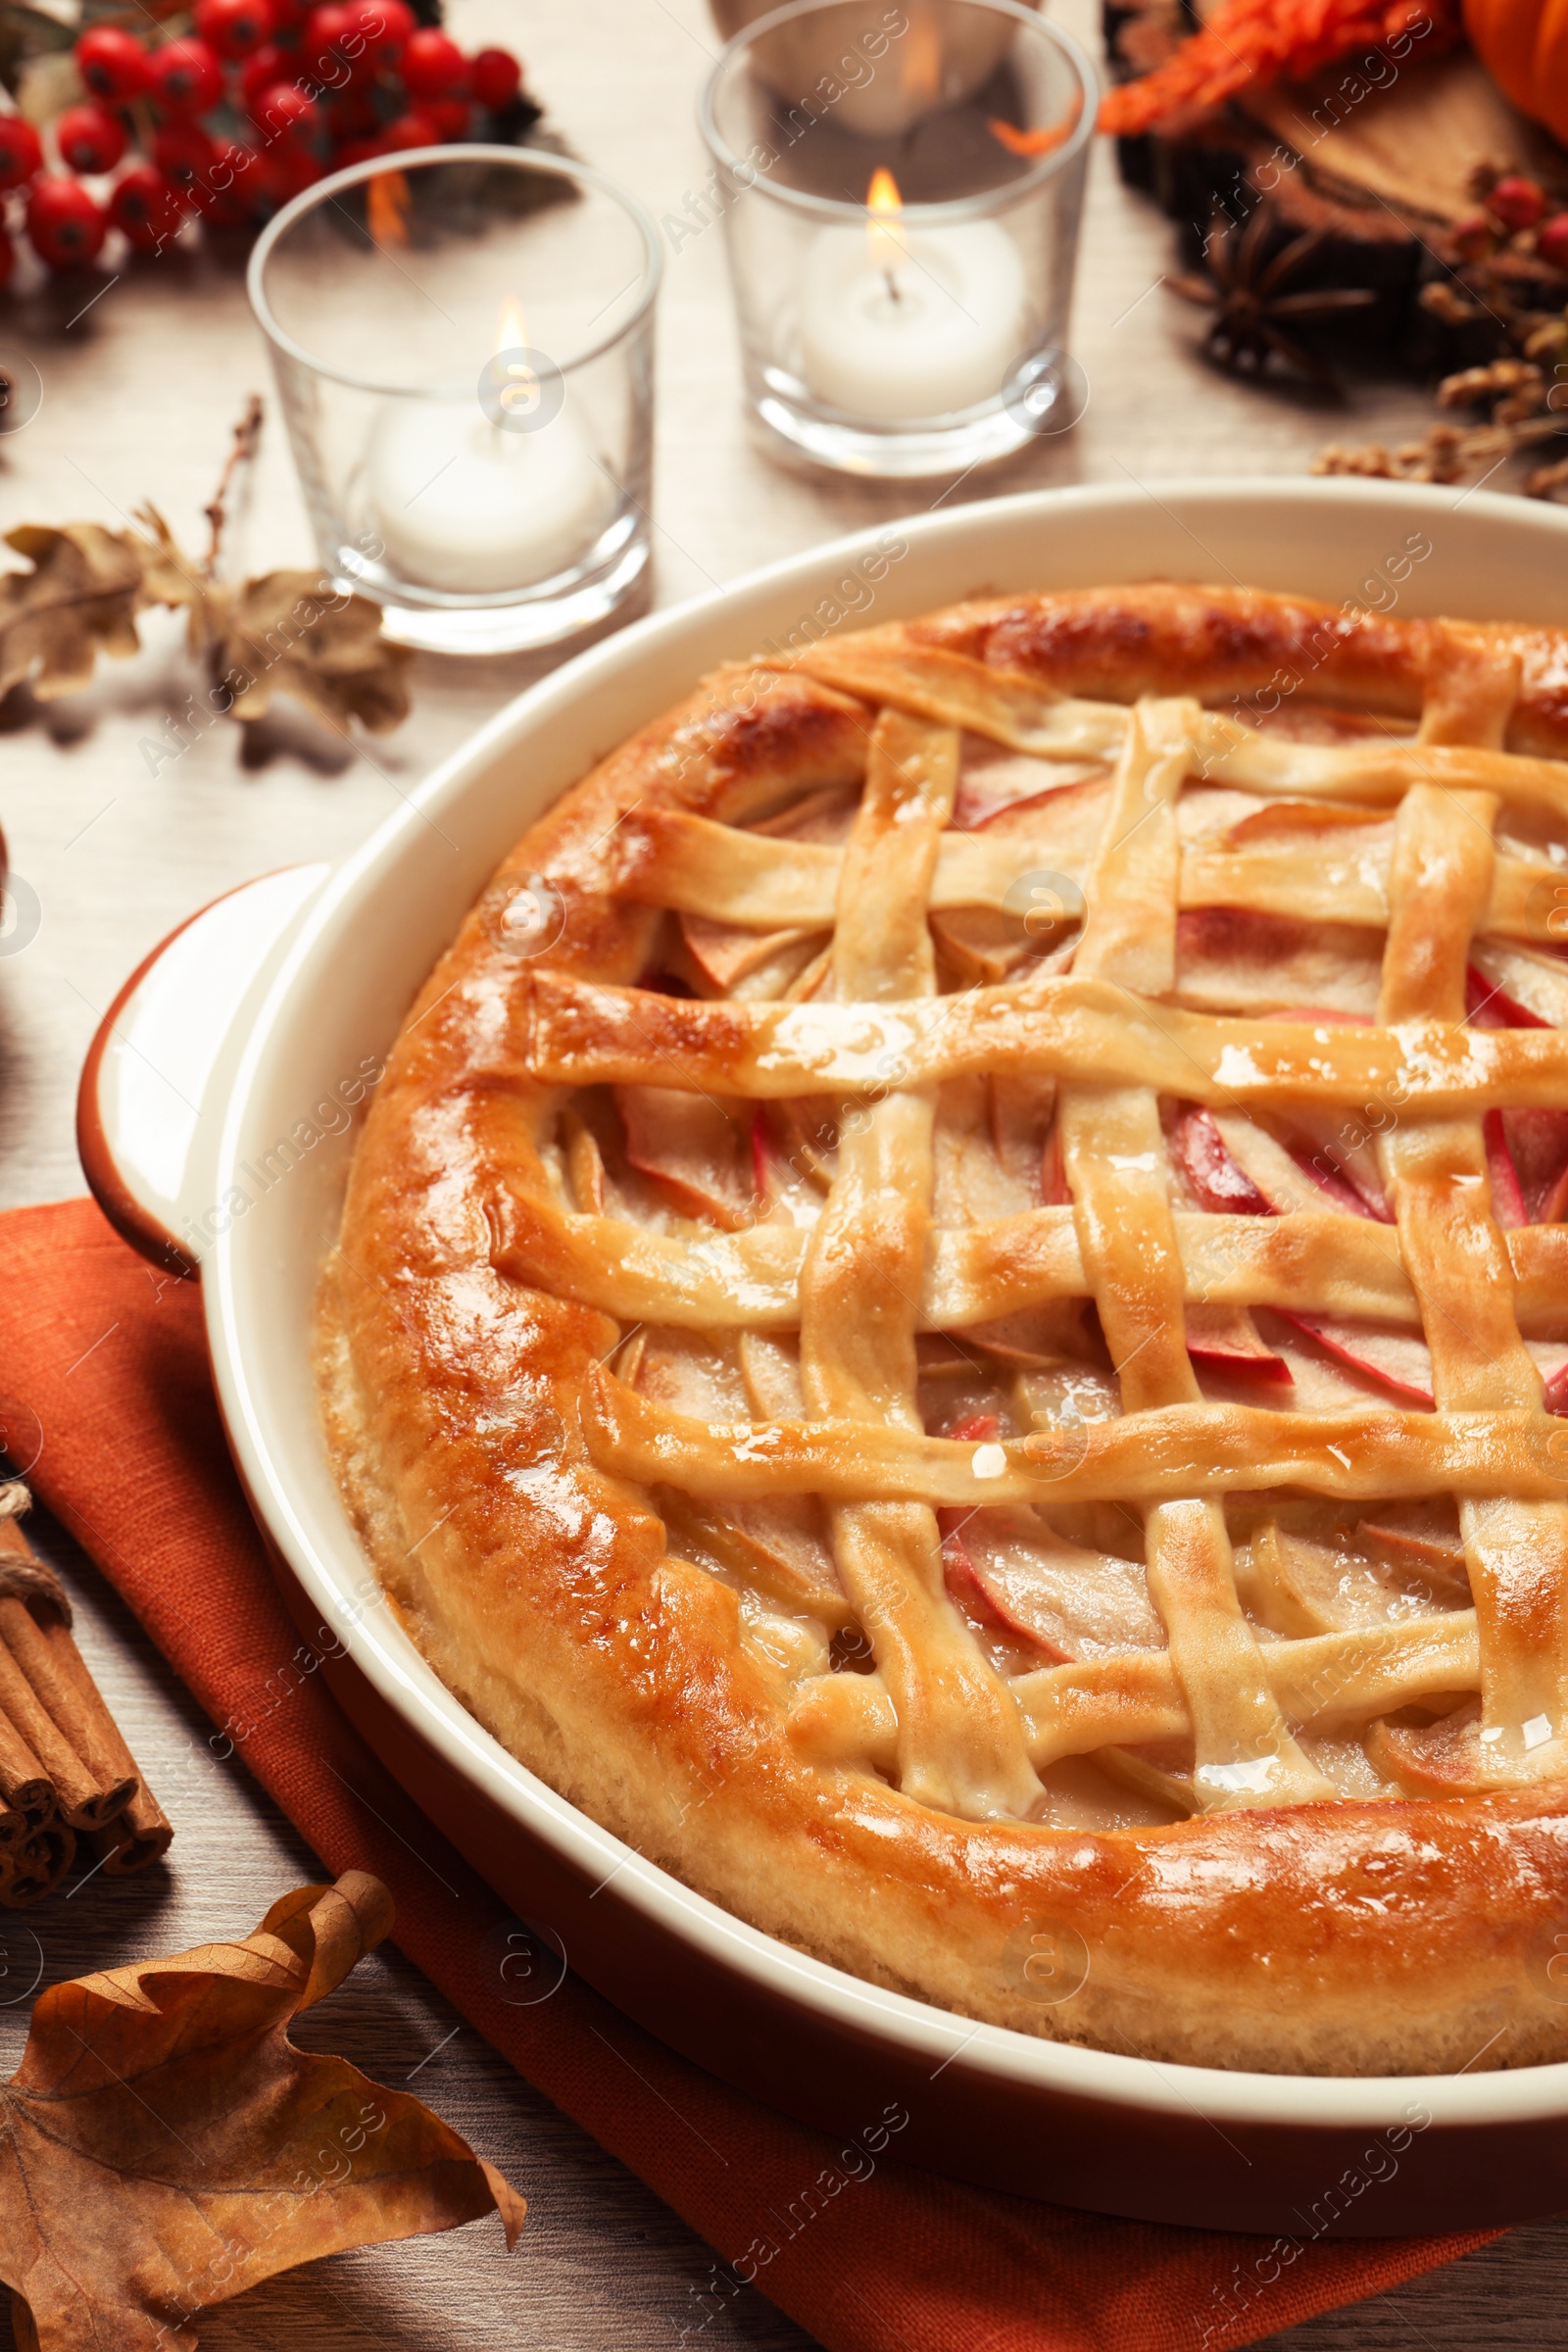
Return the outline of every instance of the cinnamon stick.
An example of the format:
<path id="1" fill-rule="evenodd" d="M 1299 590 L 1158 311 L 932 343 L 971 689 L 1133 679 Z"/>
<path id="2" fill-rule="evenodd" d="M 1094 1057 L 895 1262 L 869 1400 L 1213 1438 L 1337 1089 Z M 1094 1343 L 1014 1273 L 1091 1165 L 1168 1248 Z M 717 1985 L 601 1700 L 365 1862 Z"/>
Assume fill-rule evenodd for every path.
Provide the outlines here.
<path id="1" fill-rule="evenodd" d="M 172 1827 L 148 1787 L 114 1716 L 110 1713 L 66 1622 L 54 1616 L 33 1629 L 49 1655 L 53 1671 L 74 1690 L 84 1718 L 91 1719 L 91 1737 L 106 1768 L 129 1777 L 136 1783 L 132 1794 L 115 1820 L 126 1824 L 136 1841 L 152 1846 L 144 1859 L 150 1861 L 166 1850 L 172 1839 Z M 141 1862 L 122 1867 L 143 1867 Z"/>
<path id="2" fill-rule="evenodd" d="M 129 1834 L 128 1841 L 115 1840 L 116 1861 L 104 1865 L 116 1873 L 146 1866 L 168 1848 L 173 1830 L 150 1790 L 74 1639 L 69 1598 L 52 1570 L 35 1556 L 19 1522 L 29 1498 L 19 1482 L 0 1488 L 0 1710 L 15 1707 L 15 1724 L 53 1780 L 60 1813 L 70 1826 L 90 1833 L 122 1816 Z"/>
<path id="3" fill-rule="evenodd" d="M 0 1580 L 0 1642 L 79 1765 L 85 1781 L 102 1793 L 97 1805 L 79 1820 L 70 1806 L 65 1786 L 56 1778 L 62 1811 L 74 1827 L 92 1828 L 123 1809 L 141 1779 L 134 1761 L 80 1655 L 68 1626 L 56 1616 L 41 1626 L 22 1600 L 8 1593 Z M 0 1568 L 6 1561 L 5 1532 L 16 1523 L 0 1521 Z M 4 1677 L 5 1659 L 0 1656 L 0 1681 Z"/>
<path id="4" fill-rule="evenodd" d="M 12 1613 L 31 1625 L 26 1609 L 16 1599 L 0 1597 L 0 1709 L 30 1748 L 53 1785 L 58 1811 L 69 1826 L 85 1830 L 100 1826 L 125 1807 L 137 1785 L 134 1775 L 107 1769 L 100 1773 L 88 1759 L 77 1752 L 76 1741 L 62 1728 L 24 1669 L 12 1645 Z"/>
<path id="5" fill-rule="evenodd" d="M 89 1840 L 106 1876 L 129 1875 L 146 1868 L 163 1856 L 172 1839 L 172 1827 L 154 1800 L 148 1800 L 144 1811 L 133 1798 L 131 1805 L 102 1829 L 90 1834 Z M 138 1828 L 134 1816 L 142 1810 L 144 1826 Z"/>
<path id="6" fill-rule="evenodd" d="M 55 1788 L 35 1753 L 4 1713 L 0 1711 L 0 1800 L 4 1806 L 4 1819 L 29 1836 L 43 1826 L 55 1812 Z M 15 1841 L 15 1827 L 5 1841 L 8 1846 Z"/>
<path id="7" fill-rule="evenodd" d="M 56 1818 L 12 1851 L 0 1857 L 0 1907 L 25 1908 L 51 1892 L 73 1865 L 76 1843 L 73 1831 Z"/>

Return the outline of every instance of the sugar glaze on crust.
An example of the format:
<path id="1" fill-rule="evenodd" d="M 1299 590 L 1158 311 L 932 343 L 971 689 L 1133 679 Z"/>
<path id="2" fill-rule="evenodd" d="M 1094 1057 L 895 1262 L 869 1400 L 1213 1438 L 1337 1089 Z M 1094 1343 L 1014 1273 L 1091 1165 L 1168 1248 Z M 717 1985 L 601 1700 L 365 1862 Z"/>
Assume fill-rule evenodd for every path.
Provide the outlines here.
<path id="1" fill-rule="evenodd" d="M 1529 2064 L 1568 2055 L 1552 1962 L 1568 1890 L 1568 634 L 1378 618 L 1244 591 L 1151 586 L 987 602 L 820 644 L 790 666 L 737 665 L 618 749 L 517 844 L 415 1004 L 361 1139 L 322 1298 L 319 1366 L 327 1439 L 367 1547 L 433 1667 L 513 1752 L 604 1826 L 757 1926 L 873 1982 L 1018 2030 L 1168 2060 L 1286 2072 L 1379 2074 Z"/>

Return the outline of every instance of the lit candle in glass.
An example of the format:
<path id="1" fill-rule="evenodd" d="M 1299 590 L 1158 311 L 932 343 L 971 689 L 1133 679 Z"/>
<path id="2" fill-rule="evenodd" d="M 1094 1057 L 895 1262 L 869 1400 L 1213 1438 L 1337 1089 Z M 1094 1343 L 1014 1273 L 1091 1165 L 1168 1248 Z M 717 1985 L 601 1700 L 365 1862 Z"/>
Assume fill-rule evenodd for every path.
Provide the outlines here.
<path id="1" fill-rule="evenodd" d="M 515 303 L 503 307 L 492 374 L 503 377 L 488 408 L 476 393 L 467 399 L 388 400 L 376 416 L 368 455 L 368 489 L 388 561 L 411 580 L 447 592 L 480 594 L 527 586 L 565 570 L 591 548 L 614 511 L 615 493 L 558 376 L 543 381 L 527 359 L 525 329 Z"/>
<path id="2" fill-rule="evenodd" d="M 1025 274 L 1012 241 L 999 224 L 983 220 L 909 230 L 893 174 L 880 168 L 869 182 L 866 230 L 831 226 L 818 232 L 808 255 L 800 302 L 803 374 L 814 397 L 866 420 L 889 420 L 935 416 L 970 408 L 997 395 L 1017 359 L 1025 325 Z"/>

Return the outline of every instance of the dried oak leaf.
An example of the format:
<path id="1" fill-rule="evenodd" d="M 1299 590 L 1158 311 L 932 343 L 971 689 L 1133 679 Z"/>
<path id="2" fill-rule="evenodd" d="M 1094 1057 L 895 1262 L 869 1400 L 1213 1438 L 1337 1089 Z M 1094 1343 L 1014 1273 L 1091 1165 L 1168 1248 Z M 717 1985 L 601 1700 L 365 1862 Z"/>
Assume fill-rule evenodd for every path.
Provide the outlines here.
<path id="1" fill-rule="evenodd" d="M 125 658 L 139 651 L 135 615 L 154 606 L 188 609 L 190 646 L 209 662 L 215 682 L 227 687 L 230 709 L 241 720 L 262 716 L 277 693 L 288 693 L 332 726 L 357 718 L 371 732 L 388 731 L 408 716 L 409 698 L 403 673 L 413 654 L 381 639 L 379 608 L 364 598 L 337 592 L 317 573 L 280 570 L 233 587 L 213 580 L 185 557 L 157 510 L 148 505 L 136 512 L 136 529 L 116 533 L 98 525 L 24 526 L 6 534 L 7 543 L 29 561 L 32 569 L 0 575 L 0 696 L 25 678 L 43 700 L 87 686 L 99 654 Z"/>
<path id="2" fill-rule="evenodd" d="M 413 654 L 381 637 L 379 608 L 358 595 L 336 594 L 319 573 L 287 570 L 270 573 L 237 587 L 207 585 L 190 617 L 192 649 L 207 653 L 215 679 L 229 688 L 233 715 L 244 720 L 262 716 L 275 694 L 287 693 L 333 726 L 357 717 L 371 732 L 386 732 L 401 723 L 410 710 L 404 671 Z"/>
<path id="3" fill-rule="evenodd" d="M 150 605 L 189 603 L 193 587 L 164 550 L 132 532 L 116 533 L 90 522 L 57 527 L 24 525 L 5 534 L 6 543 L 30 562 L 31 570 L 0 575 L 0 695 L 30 675 L 37 695 L 47 700 L 87 686 L 99 653 L 124 658 L 138 652 L 135 613 Z"/>
<path id="4" fill-rule="evenodd" d="M 3 2090 L 4 2143 L 0 2150 L 0 2277 L 12 2289 L 18 2352 L 150 2352 L 196 2345 L 190 2315 L 295 2265 L 346 2248 L 455 2227 L 498 2208 L 511 2245 L 523 2217 L 523 2200 L 415 2096 L 379 2087 L 342 2058 L 303 2053 L 288 2040 L 288 2020 L 333 1988 L 391 1926 L 391 1896 L 376 1879 L 349 1872 L 332 1886 L 304 1886 L 281 1898 L 251 1936 L 60 1984 L 36 2001 L 22 2067 Z"/>

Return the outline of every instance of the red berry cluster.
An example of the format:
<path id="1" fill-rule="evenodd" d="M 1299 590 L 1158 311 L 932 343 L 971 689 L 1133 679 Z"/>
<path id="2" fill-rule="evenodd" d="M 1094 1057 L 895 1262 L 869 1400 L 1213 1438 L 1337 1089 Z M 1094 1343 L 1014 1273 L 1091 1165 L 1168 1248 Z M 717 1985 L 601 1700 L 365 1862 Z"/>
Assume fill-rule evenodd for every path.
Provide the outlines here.
<path id="1" fill-rule="evenodd" d="M 419 24 L 404 0 L 194 0 L 190 31 L 149 47 L 127 30 L 102 24 L 75 41 L 75 61 L 89 98 L 65 110 L 50 126 L 62 169 L 45 171 L 44 143 L 33 125 L 19 115 L 0 115 L 0 191 L 25 188 L 25 235 L 43 262 L 57 271 L 91 262 L 114 226 L 140 252 L 157 253 L 192 215 L 220 227 L 242 227 L 266 217 L 327 172 L 356 162 L 496 132 L 495 117 L 516 109 L 522 71 L 513 54 L 494 48 L 466 57 L 441 29 Z M 204 119 L 220 110 L 249 126 L 239 140 Z M 0 225 L 0 287 L 13 274 L 15 251 Z M 104 198 L 82 184 L 119 172 Z"/>
<path id="2" fill-rule="evenodd" d="M 1568 209 L 1557 209 L 1538 180 L 1520 173 L 1507 173 L 1494 179 L 1484 191 L 1481 208 L 1457 221 L 1450 232 L 1450 241 L 1459 259 L 1478 262 L 1505 249 L 1534 255 L 1550 268 L 1568 274 Z"/>

